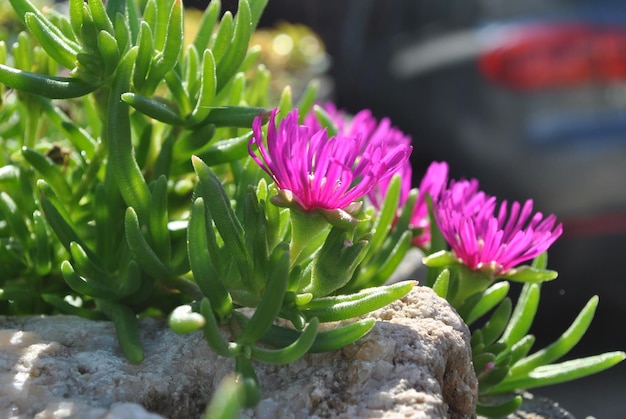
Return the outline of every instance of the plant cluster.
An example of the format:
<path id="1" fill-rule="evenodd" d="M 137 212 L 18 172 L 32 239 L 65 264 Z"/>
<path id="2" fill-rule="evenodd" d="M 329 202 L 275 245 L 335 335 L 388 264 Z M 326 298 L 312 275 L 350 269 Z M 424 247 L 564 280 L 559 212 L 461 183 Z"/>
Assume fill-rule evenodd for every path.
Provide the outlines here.
<path id="1" fill-rule="evenodd" d="M 546 269 L 546 250 L 562 232 L 555 218 L 532 212 L 532 202 L 496 205 L 496 199 L 479 190 L 477 180 L 449 181 L 447 164 L 433 162 L 418 188 L 411 188 L 411 140 L 386 119 L 378 121 L 367 110 L 350 117 L 330 104 L 317 104 L 314 81 L 296 99 L 287 85 L 273 104 L 270 71 L 259 61 L 260 49 L 248 46 L 267 0 L 239 0 L 236 13 L 222 12 L 219 0 L 213 0 L 203 14 L 190 41 L 185 43 L 184 11 L 181 0 L 68 0 L 66 14 L 47 7 L 42 11 L 28 0 L 9 0 L 25 30 L 8 34 L 0 44 L 0 83 L 4 86 L 0 114 L 0 309 L 3 314 L 64 313 L 113 321 L 122 351 L 131 363 L 142 362 L 143 351 L 138 332 L 139 316 L 169 315 L 170 328 L 181 334 L 201 329 L 209 346 L 220 355 L 235 359 L 235 374 L 222 383 L 207 411 L 209 415 L 236 414 L 238 408 L 255 405 L 261 396 L 252 362 L 291 363 L 307 353 L 335 350 L 358 340 L 373 327 L 374 319 L 353 320 L 406 295 L 417 282 L 409 280 L 390 284 L 388 280 L 412 247 L 422 248 L 429 271 L 428 285 L 449 301 L 469 325 L 488 315 L 489 319 L 472 333 L 472 347 L 480 388 L 479 413 L 496 416 L 516 410 L 522 400 L 513 391 L 569 380 L 606 369 L 625 358 L 621 351 L 553 365 L 579 341 L 590 323 L 598 299 L 594 297 L 562 337 L 546 348 L 529 354 L 535 338 L 528 334 L 537 307 L 541 282 L 555 278 L 557 273 Z M 525 283 L 515 307 L 507 296 L 511 280 Z M 487 396 L 498 393 L 512 393 L 506 402 L 492 405 Z M 219 330 L 224 326 L 230 330 L 229 339 Z M 343 321 L 338 327 L 319 325 Z"/>

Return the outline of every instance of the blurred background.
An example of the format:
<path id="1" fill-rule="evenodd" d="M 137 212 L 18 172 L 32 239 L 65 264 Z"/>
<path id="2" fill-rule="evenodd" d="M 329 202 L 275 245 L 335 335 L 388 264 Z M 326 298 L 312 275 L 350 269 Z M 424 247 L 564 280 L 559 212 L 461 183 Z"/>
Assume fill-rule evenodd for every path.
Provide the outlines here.
<path id="1" fill-rule="evenodd" d="M 570 357 L 588 356 L 608 351 L 626 349 L 626 305 L 623 300 L 626 289 L 626 47 L 626 2 L 613 0 L 299 0 L 270 0 L 261 24 L 269 29 L 286 22 L 306 25 L 319 36 L 325 48 L 327 69 L 316 60 L 312 70 L 327 73 L 328 93 L 338 106 L 354 113 L 369 107 L 379 119 L 385 115 L 413 138 L 413 166 L 416 186 L 427 165 L 434 160 L 449 161 L 452 178 L 478 178 L 483 190 L 504 200 L 534 200 L 537 211 L 556 214 L 564 224 L 564 235 L 551 249 L 549 267 L 560 272 L 557 280 L 542 286 L 542 299 L 535 328 L 538 349 L 552 342 L 565 330 L 591 296 L 599 294 L 600 304 L 593 324 Z M 626 366 L 621 364 L 609 371 L 566 384 L 538 389 L 533 393 L 553 398 L 576 417 L 619 418 L 626 409 Z"/>

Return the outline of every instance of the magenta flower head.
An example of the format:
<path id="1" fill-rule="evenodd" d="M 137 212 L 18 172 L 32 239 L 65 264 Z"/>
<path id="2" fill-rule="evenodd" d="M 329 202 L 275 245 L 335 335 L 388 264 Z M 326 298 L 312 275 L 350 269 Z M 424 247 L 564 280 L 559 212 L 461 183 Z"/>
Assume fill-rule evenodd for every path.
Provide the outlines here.
<path id="1" fill-rule="evenodd" d="M 379 123 L 369 109 L 362 110 L 350 119 L 345 112 L 336 108 L 335 104 L 330 101 L 321 106 L 317 105 L 317 109 L 322 111 L 329 122 L 333 124 L 339 134 L 346 136 L 359 136 L 369 144 L 384 144 L 389 147 L 411 148 L 411 138 L 395 127 L 391 125 L 391 121 L 387 118 L 383 118 Z M 393 174 L 400 174 L 402 181 L 401 196 L 400 200 L 402 205 L 406 200 L 411 189 L 411 167 L 409 159 L 405 159 L 390 176 L 383 177 L 367 195 L 375 208 L 380 209 L 391 178 Z M 304 119 L 304 124 L 318 131 L 324 128 L 319 121 L 315 111 L 308 113 Z"/>
<path id="2" fill-rule="evenodd" d="M 447 162 L 432 162 L 428 168 L 421 181 L 418 189 L 419 193 L 413 212 L 410 225 L 412 227 L 421 229 L 421 231 L 413 240 L 413 245 L 424 248 L 429 245 L 431 237 L 430 227 L 431 223 L 428 212 L 428 206 L 426 200 L 426 196 L 430 196 L 434 208 L 437 207 L 441 195 L 445 189 L 448 179 L 449 168 Z"/>
<path id="3" fill-rule="evenodd" d="M 539 212 L 533 214 L 533 200 L 527 200 L 523 205 L 514 201 L 509 208 L 507 201 L 503 201 L 496 214 L 496 199 L 478 190 L 478 181 L 463 181 L 452 182 L 448 190 L 444 191 L 437 206 L 436 217 L 439 228 L 456 256 L 469 270 L 487 272 L 491 277 L 505 275 L 518 265 L 534 258 L 547 250 L 562 233 L 562 224 L 557 224 L 555 215 L 544 216 Z"/>
<path id="4" fill-rule="evenodd" d="M 410 146 L 388 143 L 382 139 L 375 141 L 362 135 L 346 135 L 341 132 L 329 137 L 326 129 L 320 129 L 298 124 L 298 111 L 295 110 L 287 114 L 277 128 L 275 123 L 277 108 L 271 112 L 265 141 L 261 128 L 262 122 L 260 117 L 255 118 L 253 125 L 253 136 L 249 142 L 249 152 L 252 157 L 272 178 L 279 190 L 279 196 L 273 201 L 278 205 L 296 207 L 305 212 L 319 211 L 326 216 L 331 211 L 351 212 L 355 207 L 354 203 L 369 193 L 377 183 L 389 177 L 399 169 L 407 160 L 411 150 Z"/>
<path id="5" fill-rule="evenodd" d="M 369 110 L 363 110 L 359 112 L 350 120 L 343 111 L 337 109 L 331 101 L 320 107 L 326 117 L 336 128 L 338 132 L 347 135 L 361 135 L 371 143 L 381 142 L 402 147 L 411 147 L 411 138 L 392 125 L 388 118 L 383 118 L 379 123 Z M 411 228 L 420 229 L 413 241 L 413 245 L 424 248 L 430 244 L 430 224 L 426 196 L 430 195 L 433 203 L 436 203 L 447 182 L 448 176 L 448 165 L 444 162 L 433 162 L 429 167 L 420 184 L 418 198 L 416 202 L 410 223 Z M 412 168 L 408 159 L 393 173 L 399 175 L 401 180 L 401 190 L 399 202 L 399 207 L 403 206 L 407 201 L 412 185 Z M 383 204 L 392 175 L 380 180 L 368 194 L 368 198 L 374 207 L 379 210 Z M 305 116 L 305 124 L 318 129 L 323 129 L 314 111 Z"/>

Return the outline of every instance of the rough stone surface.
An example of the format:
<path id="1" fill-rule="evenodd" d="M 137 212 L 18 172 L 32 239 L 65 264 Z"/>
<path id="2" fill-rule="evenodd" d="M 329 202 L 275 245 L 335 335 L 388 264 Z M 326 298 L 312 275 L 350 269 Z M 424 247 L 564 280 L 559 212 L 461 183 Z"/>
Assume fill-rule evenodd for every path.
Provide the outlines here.
<path id="1" fill-rule="evenodd" d="M 194 418 L 200 415 L 213 390 L 224 376 L 234 369 L 234 361 L 214 356 L 199 333 L 181 336 L 170 331 L 161 319 L 144 319 L 139 323 L 147 356 L 141 365 L 131 365 L 120 354 L 111 323 L 89 321 L 69 316 L 0 318 L 0 418 L 98 418 L 117 419 Z M 243 417 L 276 418 L 337 417 L 341 418 L 368 417 L 460 418 L 473 417 L 476 401 L 477 383 L 470 360 L 469 332 L 454 310 L 428 288 L 416 287 L 407 297 L 373 313 L 373 317 L 380 320 L 366 337 L 338 352 L 308 355 L 295 363 L 285 366 L 256 365 L 264 397 L 257 407 L 243 412 Z"/>

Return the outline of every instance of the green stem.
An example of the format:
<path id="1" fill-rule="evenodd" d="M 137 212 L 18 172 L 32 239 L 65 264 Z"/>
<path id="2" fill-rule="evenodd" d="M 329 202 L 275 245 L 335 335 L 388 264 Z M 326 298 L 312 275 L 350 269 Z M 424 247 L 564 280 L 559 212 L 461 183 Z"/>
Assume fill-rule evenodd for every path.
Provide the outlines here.
<path id="1" fill-rule="evenodd" d="M 37 133 L 40 121 L 40 106 L 34 101 L 29 98 L 24 101 L 27 107 L 28 111 L 28 120 L 25 128 L 24 139 L 24 146 L 29 148 L 33 148 L 35 146 L 37 138 Z"/>
<path id="2" fill-rule="evenodd" d="M 292 230 L 292 237 L 290 245 L 291 267 L 295 266 L 297 262 L 311 255 L 302 255 L 302 252 L 312 239 L 322 233 L 329 224 L 327 220 L 323 216 L 318 213 L 312 212 L 304 212 L 297 209 L 290 209 L 290 215 Z"/>
<path id="3" fill-rule="evenodd" d="M 453 297 L 449 300 L 451 305 L 457 309 L 469 297 L 485 290 L 493 283 L 493 279 L 485 273 L 469 270 L 464 266 L 460 266 L 457 273 L 457 279 L 458 283 L 455 291 Z"/>
<path id="4" fill-rule="evenodd" d="M 74 193 L 72 200 L 73 202 L 77 202 L 84 196 L 87 191 L 93 184 L 93 180 L 95 179 L 103 161 L 107 153 L 107 148 L 101 141 L 97 146 L 93 157 L 90 163 L 82 177 L 80 183 Z"/>

